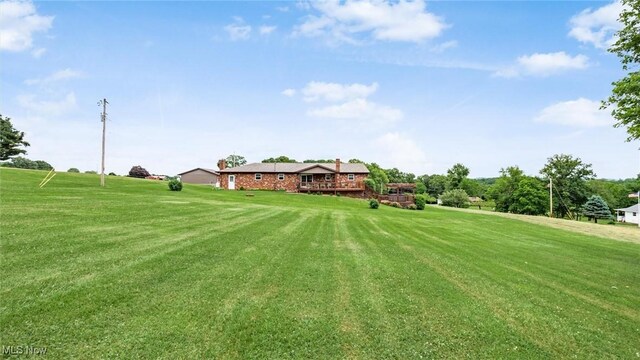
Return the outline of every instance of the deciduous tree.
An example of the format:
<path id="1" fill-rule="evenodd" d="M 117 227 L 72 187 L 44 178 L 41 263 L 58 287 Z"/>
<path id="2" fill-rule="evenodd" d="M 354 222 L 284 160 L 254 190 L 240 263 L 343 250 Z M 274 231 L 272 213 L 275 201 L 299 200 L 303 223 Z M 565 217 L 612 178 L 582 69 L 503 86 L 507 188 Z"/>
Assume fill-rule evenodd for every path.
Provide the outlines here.
<path id="1" fill-rule="evenodd" d="M 225 160 L 227 164 L 227 167 L 233 167 L 245 165 L 247 161 L 244 156 L 232 154 L 228 156 Z"/>
<path id="2" fill-rule="evenodd" d="M 448 182 L 447 189 L 459 189 L 462 182 L 466 179 L 470 172 L 467 167 L 460 163 L 456 163 L 451 168 L 447 170 L 447 174 Z"/>
<path id="3" fill-rule="evenodd" d="M 625 77 L 613 83 L 612 95 L 601 104 L 603 108 L 612 107 L 612 115 L 617 121 L 614 127 L 627 127 L 628 136 L 627 141 L 640 139 L 640 95 L 640 71 L 636 70 L 640 62 L 640 0 L 622 0 L 623 10 L 619 18 L 624 28 L 617 32 L 617 40 L 608 50 L 616 54 L 620 59 L 624 71 L 630 71 Z"/>
<path id="4" fill-rule="evenodd" d="M 554 206 L 553 213 L 560 217 L 579 213 L 581 206 L 587 201 L 588 189 L 586 185 L 586 181 L 594 178 L 595 174 L 591 168 L 591 164 L 584 164 L 580 158 L 574 158 L 570 155 L 562 154 L 556 154 L 549 158 L 547 163 L 540 172 L 546 178 L 551 180 L 553 184 Z"/>

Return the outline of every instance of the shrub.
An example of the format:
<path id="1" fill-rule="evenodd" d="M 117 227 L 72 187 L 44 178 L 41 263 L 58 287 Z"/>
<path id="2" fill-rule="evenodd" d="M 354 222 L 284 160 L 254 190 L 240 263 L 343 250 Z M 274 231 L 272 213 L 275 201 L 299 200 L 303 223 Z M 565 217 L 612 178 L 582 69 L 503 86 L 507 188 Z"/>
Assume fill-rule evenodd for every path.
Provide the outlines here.
<path id="1" fill-rule="evenodd" d="M 396 202 L 392 202 L 391 201 L 390 206 L 397 208 L 401 208 L 401 207 L 400 203 Z"/>
<path id="2" fill-rule="evenodd" d="M 45 161 L 39 160 L 34 161 L 23 157 L 17 156 L 19 157 L 12 158 L 10 161 L 2 163 L 3 168 L 4 167 L 19 168 L 23 169 L 46 170 L 50 170 L 54 168 L 51 165 Z"/>
<path id="3" fill-rule="evenodd" d="M 113 172 L 109 172 L 108 175 L 111 176 L 116 176 L 118 175 Z"/>
<path id="4" fill-rule="evenodd" d="M 370 199 L 369 202 L 369 207 L 372 209 L 378 209 L 379 205 L 379 202 L 375 199 Z"/>
<path id="5" fill-rule="evenodd" d="M 183 187 L 183 185 L 181 181 L 177 179 L 173 179 L 168 182 L 168 186 L 171 191 L 181 191 Z"/>
<path id="6" fill-rule="evenodd" d="M 86 174 L 97 174 L 97 171 L 88 170 L 88 171 L 83 172 Z"/>
<path id="7" fill-rule="evenodd" d="M 411 210 L 417 210 L 418 208 L 416 204 L 409 204 L 406 208 L 406 209 Z M 424 207 L 423 208 L 424 210 Z"/>
<path id="8" fill-rule="evenodd" d="M 426 205 L 426 200 L 427 196 L 423 194 L 420 194 L 416 195 L 414 200 L 416 208 L 416 209 L 420 210 L 424 210 L 424 209 Z"/>
<path id="9" fill-rule="evenodd" d="M 382 200 L 380 203 L 384 205 L 389 205 L 392 203 L 388 200 Z"/>
<path id="10" fill-rule="evenodd" d="M 240 191 L 244 191 L 246 189 L 242 186 L 240 186 L 239 189 Z"/>
<path id="11" fill-rule="evenodd" d="M 66 171 L 69 173 L 78 173 L 80 172 L 78 168 L 71 168 Z"/>
<path id="12" fill-rule="evenodd" d="M 151 174 L 145 169 L 138 165 L 139 166 L 133 166 L 129 172 L 129 176 L 131 177 L 140 178 L 145 178 Z"/>
<path id="13" fill-rule="evenodd" d="M 469 202 L 467 193 L 461 189 L 453 189 L 455 190 L 446 191 L 441 195 L 442 205 L 452 207 L 461 208 L 465 208 L 469 207 Z"/>

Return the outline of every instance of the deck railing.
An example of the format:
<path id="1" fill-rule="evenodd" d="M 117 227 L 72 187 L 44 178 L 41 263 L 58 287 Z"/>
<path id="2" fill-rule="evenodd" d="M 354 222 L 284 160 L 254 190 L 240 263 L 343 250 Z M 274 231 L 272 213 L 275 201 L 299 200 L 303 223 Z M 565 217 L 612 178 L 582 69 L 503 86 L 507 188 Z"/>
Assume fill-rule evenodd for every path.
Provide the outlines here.
<path id="1" fill-rule="evenodd" d="M 387 194 L 385 195 L 378 195 L 378 200 L 382 201 L 383 200 L 394 202 L 402 203 L 409 202 L 414 202 L 414 195 L 410 194 Z"/>
<path id="2" fill-rule="evenodd" d="M 325 181 L 321 182 L 299 182 L 299 189 L 302 191 L 325 191 L 348 190 L 364 190 L 365 188 L 364 182 L 360 181 L 348 181 L 336 182 Z"/>

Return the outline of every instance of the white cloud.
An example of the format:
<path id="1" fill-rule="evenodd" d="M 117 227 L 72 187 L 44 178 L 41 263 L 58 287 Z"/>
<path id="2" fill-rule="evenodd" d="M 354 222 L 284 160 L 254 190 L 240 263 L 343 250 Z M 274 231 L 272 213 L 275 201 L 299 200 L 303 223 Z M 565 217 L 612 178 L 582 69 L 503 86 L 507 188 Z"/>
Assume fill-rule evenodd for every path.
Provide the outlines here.
<path id="1" fill-rule="evenodd" d="M 264 25 L 259 28 L 259 33 L 262 35 L 268 35 L 275 31 L 277 27 L 275 26 L 270 26 Z"/>
<path id="2" fill-rule="evenodd" d="M 46 48 L 39 48 L 31 51 L 32 56 L 37 59 L 41 58 L 46 52 Z"/>
<path id="3" fill-rule="evenodd" d="M 409 171 L 420 174 L 425 172 L 431 165 L 427 160 L 427 156 L 420 146 L 412 139 L 406 135 L 395 132 L 390 132 L 381 136 L 374 141 L 374 146 L 380 150 L 380 154 L 378 154 L 379 161 L 387 166 L 396 167 L 404 171 Z"/>
<path id="4" fill-rule="evenodd" d="M 370 85 L 358 84 L 359 83 L 350 84 L 328 83 L 311 81 L 306 87 L 302 89 L 305 101 L 310 102 L 321 100 L 335 102 L 357 99 L 358 98 L 366 98 L 378 90 L 378 84 L 374 82 Z"/>
<path id="5" fill-rule="evenodd" d="M 455 48 L 458 46 L 458 42 L 454 40 L 450 40 L 452 41 L 447 41 L 443 43 L 432 46 L 430 50 L 435 53 L 441 53 L 449 49 Z"/>
<path id="6" fill-rule="evenodd" d="M 295 34 L 311 37 L 325 35 L 335 41 L 353 43 L 359 41 L 353 37 L 358 34 L 369 34 L 374 40 L 393 41 L 418 42 L 439 36 L 447 26 L 441 18 L 426 11 L 426 5 L 424 0 L 390 2 L 378 0 L 362 1 L 346 1 L 332 0 L 321 2 L 314 2 L 310 4 L 321 14 L 308 16 L 303 23 L 296 27 Z"/>
<path id="7" fill-rule="evenodd" d="M 294 89 L 288 88 L 290 89 L 286 89 L 283 91 L 282 92 L 283 95 L 290 97 L 294 96 L 294 95 L 298 92 Z"/>
<path id="8" fill-rule="evenodd" d="M 18 52 L 30 49 L 33 45 L 33 34 L 37 32 L 45 32 L 50 29 L 53 21 L 53 16 L 42 16 L 37 14 L 36 9 L 32 2 L 28 1 L 2 1 L 0 4 L 0 50 Z"/>
<path id="9" fill-rule="evenodd" d="M 250 37 L 252 29 L 250 25 L 245 24 L 243 19 L 239 17 L 234 17 L 234 23 L 226 25 L 224 29 L 229 35 L 232 41 L 242 40 L 246 40 Z"/>
<path id="10" fill-rule="evenodd" d="M 40 100 L 34 95 L 21 95 L 17 97 L 18 103 L 20 106 L 34 114 L 38 115 L 57 116 L 67 113 L 77 108 L 76 96 L 74 92 L 69 92 L 65 97 L 59 100 Z"/>
<path id="11" fill-rule="evenodd" d="M 517 59 L 516 64 L 499 70 L 493 73 L 495 76 L 504 77 L 516 77 L 521 75 L 542 76 L 548 76 L 571 70 L 582 70 L 589 67 L 589 60 L 587 56 L 581 54 L 574 56 L 569 55 L 562 51 L 553 53 L 535 53 L 531 55 L 527 55 L 521 56 Z"/>
<path id="12" fill-rule="evenodd" d="M 55 72 L 52 74 L 43 78 L 27 79 L 24 84 L 31 85 L 36 85 L 40 84 L 42 85 L 47 84 L 53 82 L 65 80 L 75 78 L 82 76 L 82 72 L 76 71 L 69 68 Z"/>
<path id="13" fill-rule="evenodd" d="M 391 107 L 374 103 L 365 99 L 359 98 L 337 105 L 332 105 L 320 108 L 310 109 L 307 113 L 309 116 L 325 118 L 358 120 L 365 124 L 378 125 L 390 124 L 402 119 L 403 115 L 402 111 Z"/>
<path id="14" fill-rule="evenodd" d="M 596 9 L 589 8 L 572 17 L 570 21 L 571 29 L 568 35 L 583 43 L 589 43 L 598 48 L 606 48 L 615 42 L 614 33 L 622 27 L 618 20 L 619 15 L 623 9 L 623 5 L 619 0 Z"/>
<path id="15" fill-rule="evenodd" d="M 609 126 L 614 124 L 608 110 L 600 110 L 600 102 L 582 98 L 578 98 L 580 99 L 556 103 L 545 108 L 533 119 L 537 122 L 558 124 L 577 127 L 590 127 Z"/>

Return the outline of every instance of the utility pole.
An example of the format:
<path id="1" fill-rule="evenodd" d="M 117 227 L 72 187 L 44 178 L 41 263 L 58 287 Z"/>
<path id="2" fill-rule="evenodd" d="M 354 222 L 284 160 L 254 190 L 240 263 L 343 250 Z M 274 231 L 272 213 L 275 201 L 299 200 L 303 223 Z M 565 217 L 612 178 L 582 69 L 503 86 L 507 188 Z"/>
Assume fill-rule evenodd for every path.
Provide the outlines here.
<path id="1" fill-rule="evenodd" d="M 553 188 L 552 179 L 553 178 L 549 177 L 549 181 L 550 203 L 550 208 L 549 217 L 551 218 L 553 215 Z"/>
<path id="2" fill-rule="evenodd" d="M 103 110 L 101 115 L 102 127 L 102 144 L 101 165 L 101 175 L 100 182 L 102 187 L 106 186 L 105 185 L 105 145 L 106 123 L 106 106 L 108 103 L 105 97 L 104 99 L 99 101 L 98 104 L 103 106 Z"/>

